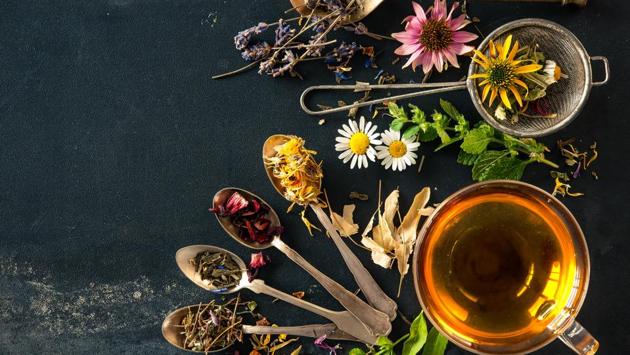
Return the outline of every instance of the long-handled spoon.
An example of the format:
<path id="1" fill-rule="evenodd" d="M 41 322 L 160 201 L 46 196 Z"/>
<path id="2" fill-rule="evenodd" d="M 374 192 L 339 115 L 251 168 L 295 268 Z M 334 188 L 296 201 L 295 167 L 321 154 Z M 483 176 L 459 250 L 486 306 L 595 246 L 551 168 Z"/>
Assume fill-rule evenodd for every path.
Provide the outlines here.
<path id="1" fill-rule="evenodd" d="M 308 206 L 314 211 L 318 218 L 333 240 L 346 264 L 369 304 L 387 315 L 392 321 L 396 316 L 397 305 L 390 297 L 386 295 L 367 270 L 356 256 L 343 241 L 329 218 L 319 205 L 311 204 Z M 263 161 L 276 155 L 275 147 L 284 143 L 291 139 L 287 136 L 278 134 L 269 137 L 265 142 L 262 149 Z M 265 171 L 276 191 L 285 197 L 284 188 L 278 180 L 274 177 L 272 172 L 269 167 L 265 163 Z M 321 187 L 321 178 L 319 184 Z"/>
<path id="2" fill-rule="evenodd" d="M 244 334 L 284 334 L 296 336 L 317 338 L 326 334 L 327 339 L 335 340 L 360 342 L 359 340 L 339 330 L 335 324 L 330 323 L 328 324 L 316 324 L 300 326 L 273 327 L 269 326 L 243 325 L 241 328 Z M 173 311 L 166 316 L 162 324 L 162 335 L 170 344 L 182 350 L 196 352 L 184 347 L 185 336 L 182 332 L 182 328 L 181 321 L 187 316 L 189 312 L 196 313 L 200 305 L 196 304 L 179 308 Z M 222 352 L 234 343 L 222 348 L 208 351 L 208 353 Z"/>
<path id="3" fill-rule="evenodd" d="M 368 327 L 372 331 L 374 335 L 388 335 L 392 328 L 388 315 L 373 308 L 357 296 L 323 273 L 307 261 L 298 253 L 282 241 L 279 236 L 275 236 L 270 242 L 264 244 L 246 241 L 239 236 L 239 229 L 231 221 L 229 217 L 222 217 L 216 215 L 219 223 L 226 232 L 237 241 L 243 245 L 255 249 L 263 249 L 274 246 L 306 271 L 322 285 L 340 304 Z M 267 218 L 270 220 L 271 226 L 280 226 L 280 220 L 277 214 L 265 200 L 246 190 L 232 187 L 228 187 L 220 190 L 215 195 L 213 199 L 213 207 L 215 208 L 225 203 L 234 192 L 237 192 L 248 199 L 255 198 L 262 204 L 266 206 L 269 211 Z"/>
<path id="4" fill-rule="evenodd" d="M 260 279 L 249 281 L 248 278 L 246 265 L 241 258 L 227 250 L 213 246 L 207 245 L 193 245 L 179 249 L 176 254 L 176 262 L 183 274 L 200 287 L 212 292 L 220 294 L 228 294 L 240 291 L 242 289 L 248 289 L 258 294 L 262 293 L 286 302 L 295 306 L 319 315 L 332 321 L 341 331 L 355 337 L 361 341 L 370 344 L 374 344 L 377 338 L 366 326 L 348 311 L 333 311 L 300 299 L 271 287 L 267 285 Z M 206 281 L 202 280 L 201 275 L 196 271 L 194 266 L 188 261 L 204 251 L 217 252 L 221 252 L 229 255 L 242 271 L 242 276 L 238 285 L 228 289 L 216 289 L 210 286 Z"/>

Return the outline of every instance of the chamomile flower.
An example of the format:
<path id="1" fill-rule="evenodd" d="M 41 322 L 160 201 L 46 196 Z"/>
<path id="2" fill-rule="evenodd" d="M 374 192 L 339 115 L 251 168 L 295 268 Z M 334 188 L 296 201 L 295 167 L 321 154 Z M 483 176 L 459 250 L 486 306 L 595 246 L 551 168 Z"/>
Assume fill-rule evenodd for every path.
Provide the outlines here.
<path id="1" fill-rule="evenodd" d="M 380 135 L 384 145 L 376 147 L 377 152 L 377 157 L 381 160 L 381 164 L 387 169 L 391 167 L 393 171 L 403 171 L 408 166 L 414 165 L 416 162 L 417 154 L 414 152 L 418 150 L 420 143 L 418 142 L 414 142 L 405 138 L 401 138 L 401 135 L 399 131 L 386 130 L 385 132 Z"/>
<path id="2" fill-rule="evenodd" d="M 562 78 L 568 78 L 568 75 L 564 74 L 560 66 L 554 61 L 550 60 L 546 60 L 545 65 L 543 69 L 544 74 L 548 79 L 548 84 L 552 84 L 558 81 Z"/>
<path id="3" fill-rule="evenodd" d="M 358 123 L 354 120 L 350 119 L 347 126 L 345 123 L 338 131 L 341 136 L 336 138 L 335 150 L 343 152 L 338 156 L 344 164 L 350 162 L 350 167 L 352 170 L 356 166 L 360 169 L 368 166 L 368 160 L 375 162 L 376 152 L 372 145 L 380 145 L 382 141 L 378 140 L 377 126 L 369 122 L 365 123 L 365 119 L 362 115 Z"/>

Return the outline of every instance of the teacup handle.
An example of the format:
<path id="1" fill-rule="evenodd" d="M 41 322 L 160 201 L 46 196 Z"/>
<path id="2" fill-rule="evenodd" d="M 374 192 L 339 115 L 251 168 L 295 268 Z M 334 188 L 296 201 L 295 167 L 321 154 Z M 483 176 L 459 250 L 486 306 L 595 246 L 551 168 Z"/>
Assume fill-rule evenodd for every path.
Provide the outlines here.
<path id="1" fill-rule="evenodd" d="M 597 61 L 601 61 L 603 63 L 604 67 L 604 76 L 605 74 L 604 80 L 592 83 L 592 86 L 601 86 L 607 84 L 609 80 L 610 76 L 610 67 L 609 62 L 607 58 L 602 56 L 594 56 L 590 57 L 591 62 Z"/>
<path id="2" fill-rule="evenodd" d="M 574 320 L 572 324 L 560 335 L 561 341 L 576 353 L 582 355 L 591 355 L 596 353 L 599 347 L 599 343 L 584 327 Z"/>

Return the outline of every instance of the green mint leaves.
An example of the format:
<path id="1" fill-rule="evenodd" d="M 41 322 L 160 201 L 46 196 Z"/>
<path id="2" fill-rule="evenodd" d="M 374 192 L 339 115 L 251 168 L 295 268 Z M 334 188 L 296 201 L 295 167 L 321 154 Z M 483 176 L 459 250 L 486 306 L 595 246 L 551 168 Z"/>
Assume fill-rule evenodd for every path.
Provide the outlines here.
<path id="1" fill-rule="evenodd" d="M 403 336 L 393 343 L 389 338 L 382 336 L 378 338 L 376 344 L 367 351 L 357 348 L 350 350 L 349 355 L 418 355 L 422 349 L 422 355 L 443 355 L 448 344 L 448 340 L 434 328 L 427 332 L 427 324 L 422 312 L 414 319 L 411 325 L 409 333 Z M 395 352 L 395 348 L 404 341 L 401 353 Z"/>
<path id="2" fill-rule="evenodd" d="M 441 111 L 436 110 L 428 119 L 424 112 L 417 106 L 409 104 L 411 119 L 403 108 L 394 103 L 388 103 L 389 113 L 394 119 L 390 125 L 390 130 L 401 131 L 404 138 L 417 140 L 423 142 L 433 141 L 439 138 L 441 144 L 434 150 L 437 151 L 455 143 L 461 142 L 457 162 L 463 165 L 472 166 L 472 178 L 476 181 L 503 179 L 520 180 L 527 165 L 534 162 L 542 163 L 557 168 L 556 164 L 545 159 L 544 153 L 548 150 L 546 146 L 530 138 L 516 138 L 497 131 L 487 123 L 481 123 L 471 130 L 470 123 L 450 102 L 440 99 L 440 105 Z"/>

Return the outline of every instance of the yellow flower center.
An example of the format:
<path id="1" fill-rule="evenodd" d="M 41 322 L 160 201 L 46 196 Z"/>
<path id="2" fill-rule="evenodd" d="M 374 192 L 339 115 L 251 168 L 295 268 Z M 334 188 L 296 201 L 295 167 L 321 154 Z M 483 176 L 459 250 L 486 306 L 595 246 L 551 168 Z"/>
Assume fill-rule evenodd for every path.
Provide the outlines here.
<path id="1" fill-rule="evenodd" d="M 506 61 L 501 60 L 493 62 L 489 67 L 487 71 L 489 81 L 492 86 L 497 87 L 508 88 L 512 83 L 515 77 L 514 69 L 513 65 Z"/>
<path id="2" fill-rule="evenodd" d="M 390 155 L 394 158 L 398 158 L 402 157 L 406 154 L 407 150 L 407 148 L 406 144 L 401 141 L 395 141 L 391 143 L 389 147 L 389 151 Z"/>
<path id="3" fill-rule="evenodd" d="M 369 137 L 365 133 L 361 132 L 357 132 L 352 135 L 350 139 L 349 146 L 352 152 L 358 155 L 362 155 L 366 153 L 370 143 Z"/>

